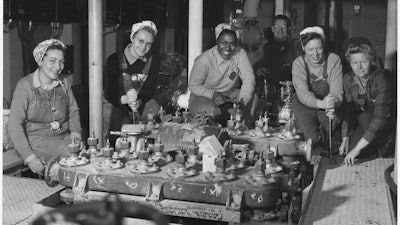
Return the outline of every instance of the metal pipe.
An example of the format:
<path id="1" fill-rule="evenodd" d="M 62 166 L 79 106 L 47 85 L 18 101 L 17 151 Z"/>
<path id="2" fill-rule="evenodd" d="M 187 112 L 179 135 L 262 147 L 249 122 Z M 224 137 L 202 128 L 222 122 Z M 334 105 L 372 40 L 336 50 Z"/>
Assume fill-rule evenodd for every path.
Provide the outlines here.
<path id="1" fill-rule="evenodd" d="M 275 0 L 275 15 L 283 15 L 284 11 L 284 5 L 285 5 L 283 0 Z"/>
<path id="2" fill-rule="evenodd" d="M 88 0 L 88 18 L 89 50 L 89 124 L 90 134 L 94 133 L 99 140 L 98 144 L 98 148 L 102 147 L 103 138 L 102 119 L 103 115 L 102 106 L 102 89 L 103 85 L 102 68 L 102 58 L 103 54 L 102 47 L 102 1 L 94 0 Z"/>
<path id="3" fill-rule="evenodd" d="M 258 16 L 258 9 L 260 0 L 246 0 L 244 4 L 244 14 L 243 14 L 245 18 L 257 18 Z"/>
<path id="4" fill-rule="evenodd" d="M 190 0 L 189 3 L 189 39 L 188 48 L 189 46 L 188 53 L 188 71 L 189 73 L 188 78 L 189 80 L 190 73 L 193 66 L 194 60 L 196 57 L 202 53 L 203 28 L 203 0 Z"/>
<path id="5" fill-rule="evenodd" d="M 391 71 L 396 68 L 397 39 L 397 0 L 388 0 L 387 7 L 387 18 L 386 35 L 385 56 L 385 68 L 391 70 Z"/>
<path id="6" fill-rule="evenodd" d="M 291 0 L 275 0 L 275 10 L 274 15 L 284 15 L 288 17 L 289 18 L 291 18 Z"/>
<path id="7" fill-rule="evenodd" d="M 329 26 L 329 39 L 330 41 L 334 41 L 335 40 L 336 28 L 336 0 L 330 0 L 329 15 L 329 22 L 328 20 Z"/>

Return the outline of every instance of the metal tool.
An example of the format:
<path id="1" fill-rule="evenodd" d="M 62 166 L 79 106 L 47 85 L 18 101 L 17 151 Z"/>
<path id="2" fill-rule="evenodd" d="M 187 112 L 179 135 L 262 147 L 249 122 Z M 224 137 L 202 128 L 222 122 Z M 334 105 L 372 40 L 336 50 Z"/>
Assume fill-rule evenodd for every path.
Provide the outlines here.
<path id="1" fill-rule="evenodd" d="M 332 118 L 328 118 L 329 120 L 329 126 L 328 130 L 329 128 L 328 133 L 329 137 L 328 142 L 329 154 L 328 158 L 329 157 L 330 160 L 332 157 Z"/>

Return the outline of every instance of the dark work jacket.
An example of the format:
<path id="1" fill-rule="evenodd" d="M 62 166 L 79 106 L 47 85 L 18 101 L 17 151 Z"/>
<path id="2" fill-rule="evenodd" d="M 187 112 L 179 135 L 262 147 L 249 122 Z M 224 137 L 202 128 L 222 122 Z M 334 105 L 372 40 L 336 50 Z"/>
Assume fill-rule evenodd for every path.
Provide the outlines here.
<path id="1" fill-rule="evenodd" d="M 121 67 L 121 63 L 119 59 L 122 52 L 118 52 L 109 56 L 107 59 L 103 75 L 104 93 L 105 98 L 116 107 L 121 109 L 128 110 L 129 107 L 126 105 L 122 105 L 120 101 L 121 96 L 126 94 L 123 87 L 122 74 Z M 137 97 L 143 102 L 137 111 L 142 112 L 145 103 L 155 97 L 157 85 L 157 79 L 160 69 L 160 57 L 156 55 L 152 55 L 151 65 L 150 66 L 148 76 L 141 89 Z M 127 66 L 126 73 L 130 74 L 137 73 L 141 73 L 146 63 L 139 59 L 134 63 L 130 65 L 126 59 Z"/>
<path id="2" fill-rule="evenodd" d="M 282 42 L 279 42 L 273 39 L 266 43 L 263 48 L 264 57 L 258 62 L 254 65 L 254 70 L 257 71 L 260 67 L 264 67 L 270 73 L 267 78 L 267 82 L 273 86 L 279 88 L 279 81 L 287 81 L 292 80 L 292 64 L 293 62 L 299 54 L 300 48 L 298 44 L 295 40 L 292 41 L 290 40 Z"/>

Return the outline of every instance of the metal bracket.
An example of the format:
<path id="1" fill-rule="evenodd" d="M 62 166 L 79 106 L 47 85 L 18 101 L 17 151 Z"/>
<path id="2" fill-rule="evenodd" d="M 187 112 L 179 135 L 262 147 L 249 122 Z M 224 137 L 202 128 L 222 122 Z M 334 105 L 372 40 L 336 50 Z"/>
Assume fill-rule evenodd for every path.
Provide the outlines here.
<path id="1" fill-rule="evenodd" d="M 161 197 L 161 193 L 163 186 L 165 182 L 149 182 L 147 186 L 146 200 L 147 201 L 154 201 L 158 202 L 158 201 L 162 200 Z"/>
<path id="2" fill-rule="evenodd" d="M 240 211 L 241 209 L 241 205 L 243 197 L 244 191 L 242 190 L 233 190 L 229 189 L 227 195 L 226 208 L 227 210 L 236 211 Z"/>
<path id="3" fill-rule="evenodd" d="M 87 190 L 87 186 L 88 182 L 89 173 L 77 172 L 76 172 L 72 188 L 72 191 L 74 195 L 84 195 Z"/>

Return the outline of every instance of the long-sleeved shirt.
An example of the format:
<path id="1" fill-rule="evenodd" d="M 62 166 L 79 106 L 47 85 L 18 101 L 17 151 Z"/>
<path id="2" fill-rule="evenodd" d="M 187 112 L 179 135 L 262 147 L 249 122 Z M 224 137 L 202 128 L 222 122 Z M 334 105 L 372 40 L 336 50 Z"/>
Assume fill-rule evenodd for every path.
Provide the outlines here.
<path id="1" fill-rule="evenodd" d="M 189 80 L 189 89 L 194 95 L 207 97 L 212 99 L 214 92 L 220 92 L 224 95 L 228 96 L 236 90 L 240 89 L 239 96 L 236 96 L 238 100 L 244 99 L 243 100 L 246 105 L 251 99 L 254 91 L 255 81 L 254 73 L 246 52 L 243 48 L 237 47 L 234 54 L 231 59 L 227 60 L 223 59 L 218 52 L 216 46 L 206 51 L 195 59 Z"/>
<path id="2" fill-rule="evenodd" d="M 333 53 L 329 53 L 327 60 L 320 64 L 315 64 L 309 61 L 307 57 L 299 56 L 293 63 L 292 69 L 293 81 L 293 85 L 295 89 L 297 96 L 302 103 L 307 106 L 313 108 L 317 108 L 317 101 L 319 100 L 315 95 L 309 88 L 307 71 L 305 67 L 306 62 L 310 71 L 310 75 L 314 74 L 315 78 L 314 82 L 323 78 L 323 74 L 324 64 L 327 63 L 327 71 L 328 77 L 326 78 L 329 84 L 330 89 L 329 92 L 331 94 L 336 98 L 337 105 L 340 105 L 343 99 L 343 89 L 342 84 L 343 78 L 341 61 L 339 56 Z"/>
<path id="3" fill-rule="evenodd" d="M 390 81 L 383 71 L 373 67 L 368 79 L 365 92 L 366 96 L 365 108 L 374 113 L 368 127 L 362 137 L 369 142 L 373 141 L 385 127 L 391 117 L 391 103 L 392 105 L 391 86 Z M 359 104 L 358 106 L 359 91 L 360 87 L 355 78 L 356 75 L 351 71 L 344 75 L 343 81 L 344 95 L 344 111 L 342 127 L 342 136 L 349 136 L 354 129 L 355 121 L 358 115 L 361 111 Z"/>
<path id="4" fill-rule="evenodd" d="M 13 95 L 9 120 L 8 127 L 9 134 L 17 151 L 24 160 L 33 154 L 32 147 L 29 141 L 29 136 L 40 135 L 51 136 L 63 135 L 68 132 L 74 132 L 81 133 L 81 126 L 78 106 L 72 92 L 70 84 L 66 78 L 53 82 L 54 87 L 50 93 L 54 93 L 54 100 L 51 94 L 49 96 L 52 105 L 45 99 L 40 99 L 44 96 L 43 93 L 46 92 L 40 84 L 38 71 L 37 69 L 34 73 L 30 74 L 19 80 Z M 61 124 L 61 130 L 58 132 L 51 131 L 49 124 L 54 120 Z M 50 107 L 55 107 L 54 116 Z"/>

